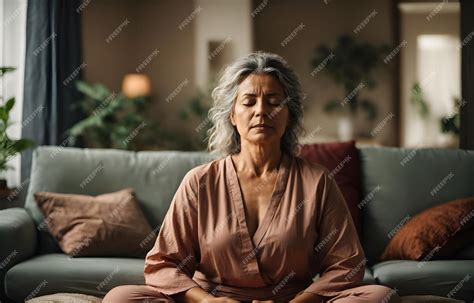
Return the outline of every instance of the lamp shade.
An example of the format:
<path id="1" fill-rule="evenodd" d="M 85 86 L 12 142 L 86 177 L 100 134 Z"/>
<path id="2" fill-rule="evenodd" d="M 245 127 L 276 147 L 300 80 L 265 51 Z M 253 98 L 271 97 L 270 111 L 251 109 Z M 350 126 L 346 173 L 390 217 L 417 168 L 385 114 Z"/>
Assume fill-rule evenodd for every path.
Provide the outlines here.
<path id="1" fill-rule="evenodd" d="M 151 87 L 150 80 L 147 75 L 141 74 L 127 74 L 124 78 L 122 84 L 122 90 L 123 94 L 130 98 L 137 97 L 141 97 L 150 95 Z"/>

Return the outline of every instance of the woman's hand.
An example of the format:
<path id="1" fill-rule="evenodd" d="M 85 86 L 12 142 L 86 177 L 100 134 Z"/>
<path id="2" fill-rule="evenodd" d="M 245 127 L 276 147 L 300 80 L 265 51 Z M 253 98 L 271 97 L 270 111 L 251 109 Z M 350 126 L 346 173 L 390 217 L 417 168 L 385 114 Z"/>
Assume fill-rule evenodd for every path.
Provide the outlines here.
<path id="1" fill-rule="evenodd" d="M 200 287 L 193 287 L 186 291 L 178 294 L 172 299 L 180 303 L 238 303 L 240 302 L 228 297 L 214 297 L 212 294 L 208 293 Z"/>

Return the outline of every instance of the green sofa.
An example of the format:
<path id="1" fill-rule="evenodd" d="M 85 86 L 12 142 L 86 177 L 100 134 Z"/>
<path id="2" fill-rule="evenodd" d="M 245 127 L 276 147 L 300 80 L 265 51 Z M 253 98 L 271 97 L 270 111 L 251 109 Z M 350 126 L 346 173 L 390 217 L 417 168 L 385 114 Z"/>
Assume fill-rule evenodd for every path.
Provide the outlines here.
<path id="1" fill-rule="evenodd" d="M 0 295 L 16 302 L 23 302 L 25 298 L 60 292 L 80 293 L 102 296 L 113 287 L 124 284 L 143 284 L 143 259 L 121 258 L 70 258 L 62 253 L 47 231 L 37 227 L 45 220 L 34 202 L 33 194 L 38 191 L 46 191 L 95 195 L 115 191 L 129 186 L 135 188 L 139 201 L 152 227 L 157 227 L 163 219 L 173 195 L 186 172 L 193 167 L 212 160 L 212 156 L 204 152 L 151 151 L 135 152 L 111 150 L 67 148 L 42 146 L 34 151 L 32 169 L 24 208 L 12 208 L 0 211 L 0 280 L 3 286 Z M 453 298 L 473 301 L 474 295 L 474 241 L 450 260 L 430 260 L 420 266 L 419 262 L 402 260 L 396 261 L 378 262 L 378 258 L 389 241 L 388 234 L 408 215 L 412 217 L 419 212 L 432 206 L 465 196 L 474 196 L 474 151 L 429 149 L 415 150 L 392 148 L 360 148 L 363 190 L 363 197 L 370 193 L 375 193 L 371 199 L 364 200 L 363 213 L 363 235 L 361 241 L 366 252 L 367 260 L 364 282 L 384 284 L 397 289 L 400 295 L 435 295 L 447 297 L 451 292 Z M 450 173 L 454 174 L 435 195 L 429 193 Z M 83 181 L 95 170 L 93 181 L 84 186 Z M 468 276 L 472 278 L 459 287 L 460 282 Z"/>

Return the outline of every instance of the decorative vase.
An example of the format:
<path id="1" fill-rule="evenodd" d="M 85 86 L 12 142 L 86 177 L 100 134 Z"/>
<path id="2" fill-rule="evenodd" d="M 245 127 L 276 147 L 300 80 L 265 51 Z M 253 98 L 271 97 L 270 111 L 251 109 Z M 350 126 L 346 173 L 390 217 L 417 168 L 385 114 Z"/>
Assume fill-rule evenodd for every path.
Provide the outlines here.
<path id="1" fill-rule="evenodd" d="M 339 118 L 338 123 L 338 136 L 341 141 L 348 141 L 353 139 L 354 137 L 354 131 L 353 120 L 351 116 L 346 115 Z"/>

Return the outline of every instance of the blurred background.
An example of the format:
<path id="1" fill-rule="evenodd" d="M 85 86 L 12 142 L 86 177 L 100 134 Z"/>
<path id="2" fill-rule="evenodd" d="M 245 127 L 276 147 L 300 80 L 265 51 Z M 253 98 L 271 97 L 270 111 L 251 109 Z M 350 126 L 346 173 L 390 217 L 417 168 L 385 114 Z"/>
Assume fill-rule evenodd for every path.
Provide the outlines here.
<path id="1" fill-rule="evenodd" d="M 13 66 L 17 69 L 1 78 L 2 96 L 16 95 L 16 104 L 10 114 L 12 121 L 17 121 L 8 130 L 11 136 L 31 138 L 36 144 L 145 150 L 201 150 L 206 148 L 206 131 L 211 126 L 206 114 L 212 103 L 210 94 L 223 68 L 236 59 L 258 50 L 272 52 L 283 56 L 299 75 L 304 93 L 306 135 L 301 139 L 301 143 L 354 140 L 360 145 L 459 148 L 460 111 L 469 102 L 461 96 L 461 53 L 472 37 L 461 32 L 461 3 L 454 1 L 339 0 L 297 1 L 271 0 L 199 0 L 195 1 L 117 0 L 52 1 L 0 0 L 3 18 L 2 27 L 1 66 Z M 20 182 L 20 172 L 16 170 L 7 173 L 14 184 Z M 21 166 L 29 166 L 27 154 Z M 19 168 L 20 163 L 18 159 L 11 162 Z M 22 176 L 28 176 L 24 167 Z"/>

